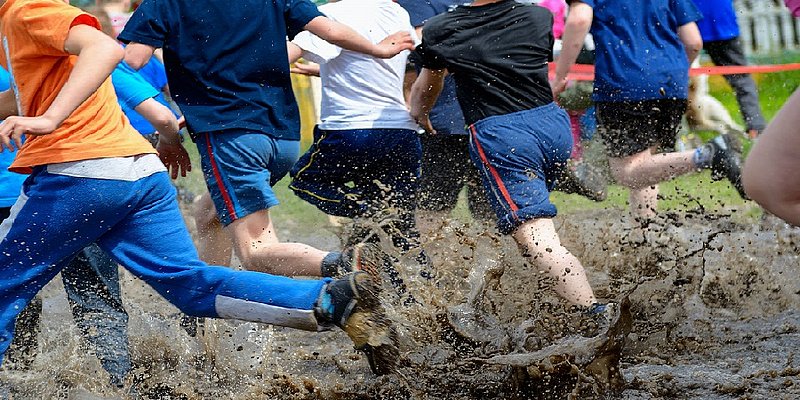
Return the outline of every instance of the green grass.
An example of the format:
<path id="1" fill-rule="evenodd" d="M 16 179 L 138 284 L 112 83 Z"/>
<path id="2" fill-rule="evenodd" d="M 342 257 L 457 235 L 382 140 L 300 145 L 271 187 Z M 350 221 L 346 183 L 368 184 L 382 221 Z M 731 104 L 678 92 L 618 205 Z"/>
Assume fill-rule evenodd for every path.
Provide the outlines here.
<path id="1" fill-rule="evenodd" d="M 661 185 L 659 206 L 660 210 L 687 210 L 700 208 L 711 211 L 718 211 L 746 204 L 727 181 L 712 182 L 708 172 L 683 176 Z M 278 183 L 274 189 L 281 204 L 276 210 L 274 217 L 278 226 L 292 225 L 324 227 L 328 224 L 327 216 L 312 206 L 296 197 L 288 188 L 288 176 Z M 759 87 L 760 100 L 765 117 L 769 121 L 777 112 L 786 100 L 800 84 L 800 71 L 753 75 Z M 588 200 L 580 196 L 554 192 L 551 198 L 562 214 L 576 213 L 586 210 L 609 209 L 626 209 L 628 191 L 616 185 L 610 185 L 607 200 L 599 203 Z M 734 94 L 723 78 L 719 76 L 712 76 L 709 80 L 710 94 L 720 100 L 737 122 L 742 124 L 742 120 Z M 186 143 L 192 157 L 194 169 L 189 177 L 180 180 L 178 184 L 197 194 L 206 191 L 200 170 L 199 158 L 194 144 Z M 754 64 L 778 64 L 800 61 L 800 52 L 767 58 L 750 60 Z M 454 218 L 465 219 L 469 218 L 462 192 L 459 205 L 453 212 Z M 747 215 L 757 215 L 761 213 L 757 207 L 745 208 Z M 701 138 L 707 140 L 714 134 L 709 132 L 698 132 Z M 745 152 L 751 147 L 749 141 L 745 141 Z"/>

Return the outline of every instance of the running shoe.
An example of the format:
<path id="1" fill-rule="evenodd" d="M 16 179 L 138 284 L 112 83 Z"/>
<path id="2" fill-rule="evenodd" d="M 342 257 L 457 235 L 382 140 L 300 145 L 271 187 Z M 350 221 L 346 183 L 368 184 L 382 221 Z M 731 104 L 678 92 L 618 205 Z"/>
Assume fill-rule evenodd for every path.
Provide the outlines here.
<path id="1" fill-rule="evenodd" d="M 594 201 L 600 202 L 605 200 L 607 196 L 607 183 L 605 178 L 602 173 L 587 162 L 571 162 L 562 171 L 560 179 L 558 179 L 555 189 L 565 193 L 578 194 Z"/>
<path id="2" fill-rule="evenodd" d="M 741 144 L 733 134 L 724 134 L 716 137 L 709 142 L 706 146 L 710 146 L 713 150 L 713 156 L 711 166 L 711 175 L 713 180 L 720 180 L 726 177 L 738 192 L 742 198 L 748 199 L 743 187 L 741 179 L 742 159 L 742 155 Z"/>
<path id="3" fill-rule="evenodd" d="M 326 272 L 326 276 L 337 277 L 345 275 L 351 272 L 362 271 L 366 272 L 376 279 L 380 279 L 380 269 L 386 269 L 391 263 L 391 259 L 386 253 L 382 251 L 378 245 L 371 243 L 359 243 L 346 247 L 339 254 L 339 258 L 334 262 L 332 266 L 334 270 Z"/>
<path id="4" fill-rule="evenodd" d="M 323 306 L 317 305 L 317 312 L 323 322 L 332 323 L 344 330 L 353 342 L 355 349 L 363 352 L 366 356 L 372 371 L 377 375 L 384 375 L 392 372 L 396 369 L 399 356 L 396 331 L 391 321 L 387 318 L 385 310 L 379 298 L 380 288 L 376 281 L 367 273 L 358 271 L 346 275 L 328 284 L 323 293 L 328 295 L 330 300 L 330 306 Z"/>

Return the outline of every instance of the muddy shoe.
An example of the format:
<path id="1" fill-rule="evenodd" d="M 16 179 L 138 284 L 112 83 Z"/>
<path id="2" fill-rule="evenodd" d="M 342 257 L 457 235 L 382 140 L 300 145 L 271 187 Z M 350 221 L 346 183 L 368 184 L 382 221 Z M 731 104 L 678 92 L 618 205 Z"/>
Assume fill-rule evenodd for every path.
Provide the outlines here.
<path id="1" fill-rule="evenodd" d="M 331 252 L 325 258 L 322 263 L 322 275 L 326 277 L 339 277 L 351 272 L 360 271 L 366 272 L 376 279 L 379 279 L 381 269 L 386 269 L 391 262 L 390 257 L 380 249 L 378 245 L 371 243 L 359 243 L 347 247 L 340 252 Z"/>
<path id="2" fill-rule="evenodd" d="M 626 296 L 618 303 L 594 304 L 586 313 L 597 319 L 602 332 L 597 337 L 603 339 L 603 343 L 596 349 L 594 359 L 584 368 L 611 392 L 617 392 L 625 388 L 625 381 L 620 368 L 620 362 L 626 339 L 632 328 L 633 320 L 630 310 L 630 299 Z"/>
<path id="3" fill-rule="evenodd" d="M 380 289 L 377 283 L 366 273 L 358 271 L 348 274 L 328 284 L 317 307 L 317 313 L 322 321 L 332 323 L 343 329 L 354 343 L 355 348 L 365 353 L 372 371 L 377 375 L 384 375 L 392 372 L 396 369 L 399 356 L 396 330 L 388 318 L 378 296 Z"/>
<path id="4" fill-rule="evenodd" d="M 593 166 L 585 162 L 578 162 L 567 166 L 563 171 L 556 185 L 556 190 L 566 193 L 578 194 L 591 200 L 600 202 L 605 200 L 607 196 L 607 184 L 606 180 L 600 171 L 596 170 Z"/>
<path id="5" fill-rule="evenodd" d="M 619 305 L 615 303 L 612 302 L 608 303 L 594 303 L 586 312 L 587 315 L 596 320 L 602 332 L 606 332 L 613 322 L 619 319 Z"/>
<path id="6" fill-rule="evenodd" d="M 723 134 L 712 139 L 706 146 L 710 146 L 713 150 L 713 157 L 711 165 L 711 175 L 713 180 L 720 180 L 726 177 L 738 192 L 742 198 L 748 199 L 747 195 L 745 194 L 741 180 L 742 156 L 741 145 L 734 135 L 728 134 Z"/>

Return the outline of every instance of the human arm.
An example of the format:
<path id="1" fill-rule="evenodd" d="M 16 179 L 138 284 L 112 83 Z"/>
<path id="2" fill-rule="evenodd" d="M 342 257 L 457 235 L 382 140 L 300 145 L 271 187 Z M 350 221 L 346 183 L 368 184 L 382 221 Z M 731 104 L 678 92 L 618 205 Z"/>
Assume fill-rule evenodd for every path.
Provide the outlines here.
<path id="1" fill-rule="evenodd" d="M 702 38 L 698 28 L 695 22 L 690 22 L 683 25 L 678 28 L 678 35 L 684 47 L 688 61 L 691 64 L 698 55 L 703 46 Z"/>
<path id="2" fill-rule="evenodd" d="M 42 135 L 51 133 L 100 87 L 123 57 L 123 49 L 111 38 L 95 28 L 87 25 L 80 24 L 70 28 L 63 48 L 67 53 L 79 56 L 67 80 L 49 107 L 42 115 L 33 117 L 8 117 L 0 126 L 0 151 L 3 147 L 13 150 L 11 146 L 12 140 L 19 148 L 21 144 L 20 138 L 23 134 L 34 135 Z"/>
<path id="3" fill-rule="evenodd" d="M 555 78 L 551 83 L 554 99 L 565 90 L 567 82 L 567 76 L 583 46 L 584 41 L 586 36 L 590 30 L 593 18 L 593 11 L 592 7 L 582 2 L 576 1 L 571 3 L 569 11 L 564 28 L 562 39 L 562 49 L 557 64 Z"/>
<path id="4" fill-rule="evenodd" d="M 384 59 L 393 57 L 401 52 L 405 50 L 413 50 L 414 43 L 410 32 L 402 31 L 391 34 L 377 44 L 371 42 L 347 26 L 323 16 L 320 16 L 313 19 L 305 25 L 304 29 L 335 45 L 345 49 L 362 53 Z"/>
<path id="5" fill-rule="evenodd" d="M 320 65 L 315 63 L 296 63 L 291 67 L 290 72 L 292 73 L 309 76 L 320 76 Z"/>
<path id="6" fill-rule="evenodd" d="M 140 43 L 132 42 L 125 47 L 125 52 L 124 59 L 125 63 L 135 70 L 138 70 L 148 63 L 148 62 L 153 55 L 156 49 L 152 46 Z"/>
<path id="7" fill-rule="evenodd" d="M 156 148 L 163 163 L 170 173 L 172 179 L 176 179 L 178 175 L 185 177 L 187 172 L 191 171 L 191 162 L 188 153 L 181 143 L 181 139 L 179 134 L 180 122 L 170 109 L 153 98 L 149 98 L 135 107 L 134 110 L 141 115 L 155 128 L 158 133 L 158 142 Z"/>
<path id="8" fill-rule="evenodd" d="M 179 132 L 179 123 L 173 112 L 167 107 L 159 102 L 154 98 L 149 98 L 135 107 L 134 110 L 147 120 L 156 130 L 160 136 L 164 136 L 180 141 Z"/>
<path id="9" fill-rule="evenodd" d="M 410 114 L 420 126 L 428 132 L 435 133 L 429 118 L 430 113 L 443 88 L 446 69 L 433 69 L 423 68 L 420 73 L 417 79 L 412 86 L 410 98 Z"/>

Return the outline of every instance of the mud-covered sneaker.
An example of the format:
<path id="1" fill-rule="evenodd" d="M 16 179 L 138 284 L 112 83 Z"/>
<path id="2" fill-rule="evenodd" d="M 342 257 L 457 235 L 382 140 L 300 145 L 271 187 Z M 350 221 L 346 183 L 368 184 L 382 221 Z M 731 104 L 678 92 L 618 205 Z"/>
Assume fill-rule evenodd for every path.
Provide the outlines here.
<path id="1" fill-rule="evenodd" d="M 577 194 L 585 197 L 591 200 L 600 202 L 605 200 L 607 196 L 607 182 L 601 171 L 586 162 L 578 162 L 574 163 L 570 162 L 570 165 L 564 168 L 556 185 L 556 190 L 566 193 Z"/>
<path id="2" fill-rule="evenodd" d="M 339 277 L 351 272 L 360 271 L 366 272 L 376 279 L 380 279 L 380 270 L 385 268 L 392 262 L 390 257 L 386 253 L 382 251 L 378 245 L 371 243 L 359 243 L 347 247 L 340 252 L 332 252 L 322 260 L 322 276 L 327 277 Z"/>
<path id="3" fill-rule="evenodd" d="M 399 356 L 396 331 L 393 325 L 386 315 L 385 310 L 379 298 L 380 286 L 366 272 L 357 271 L 346 275 L 328 284 L 323 291 L 315 307 L 318 318 L 321 322 L 333 324 L 341 328 L 350 338 L 354 343 L 355 348 L 365 353 L 372 371 L 377 375 L 384 375 L 392 372 L 396 369 Z"/>
<path id="4" fill-rule="evenodd" d="M 607 303 L 594 303 L 586 310 L 586 314 L 596 320 L 601 330 L 607 330 L 613 321 L 618 318 L 619 308 L 618 304 L 613 302 Z"/>
<path id="5" fill-rule="evenodd" d="M 710 146 L 713 150 L 713 156 L 711 164 L 711 175 L 713 180 L 720 180 L 726 177 L 738 192 L 742 198 L 747 199 L 741 180 L 742 158 L 742 151 L 741 144 L 737 138 L 731 134 L 724 134 L 716 137 L 709 142 L 706 146 Z"/>

